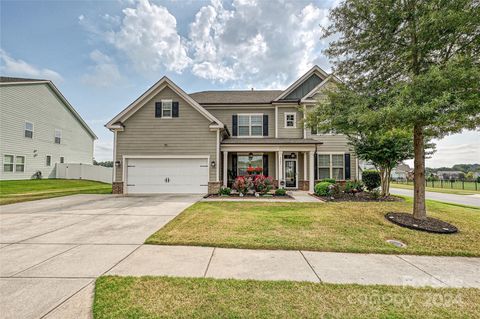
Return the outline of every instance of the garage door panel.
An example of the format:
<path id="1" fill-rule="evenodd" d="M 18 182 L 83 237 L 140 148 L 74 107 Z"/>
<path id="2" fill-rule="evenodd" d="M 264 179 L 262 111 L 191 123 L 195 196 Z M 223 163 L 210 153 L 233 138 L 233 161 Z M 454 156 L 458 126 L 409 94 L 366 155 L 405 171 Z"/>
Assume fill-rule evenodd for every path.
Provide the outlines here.
<path id="1" fill-rule="evenodd" d="M 208 193 L 208 160 L 205 158 L 164 158 L 160 159 L 128 159 L 127 164 L 127 193 Z"/>

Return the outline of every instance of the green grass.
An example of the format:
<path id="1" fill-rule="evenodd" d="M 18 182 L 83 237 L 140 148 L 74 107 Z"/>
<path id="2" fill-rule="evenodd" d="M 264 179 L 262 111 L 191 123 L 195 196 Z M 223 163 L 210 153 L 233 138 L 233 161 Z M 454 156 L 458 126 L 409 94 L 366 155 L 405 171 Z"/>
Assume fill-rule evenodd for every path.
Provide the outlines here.
<path id="1" fill-rule="evenodd" d="M 475 184 L 472 182 L 465 182 L 465 190 L 460 189 L 462 186 L 460 182 L 454 184 L 454 189 L 450 188 L 450 184 L 444 184 L 444 188 L 440 188 L 440 182 L 435 182 L 435 187 L 431 187 L 431 182 L 427 182 L 429 186 L 425 187 L 427 191 L 443 193 L 455 194 L 460 195 L 469 195 L 480 194 L 480 188 L 477 192 L 475 189 Z M 408 189 L 413 190 L 413 184 L 408 184 L 392 182 L 390 187 L 395 188 Z"/>
<path id="2" fill-rule="evenodd" d="M 109 194 L 112 190 L 112 185 L 95 181 L 83 180 L 49 179 L 43 179 L 41 180 L 26 180 L 0 181 L 0 205 L 8 204 L 27 201 L 77 194 Z"/>
<path id="3" fill-rule="evenodd" d="M 164 227 L 148 238 L 146 243 L 151 244 L 176 245 L 191 245 L 235 248 L 304 250 L 369 253 L 436 255 L 467 256 L 480 256 L 480 208 L 464 207 L 431 201 L 427 201 L 428 212 L 429 216 L 439 218 L 455 225 L 460 229 L 459 233 L 451 235 L 434 234 L 406 229 L 391 223 L 384 218 L 384 214 L 391 211 L 402 212 L 411 212 L 412 207 L 411 198 L 403 202 L 384 202 L 380 203 L 364 202 L 312 203 L 269 203 L 247 202 L 200 202 L 188 208 Z M 397 239 L 407 244 L 407 248 L 398 248 L 384 241 L 388 239 Z"/>
<path id="4" fill-rule="evenodd" d="M 97 278 L 93 311 L 95 319 L 120 318 L 295 318 L 471 318 L 478 317 L 480 310 L 480 289 L 472 289 L 421 288 L 386 286 L 373 286 L 320 284 L 301 282 L 237 280 L 228 280 L 157 277 L 109 277 Z"/>

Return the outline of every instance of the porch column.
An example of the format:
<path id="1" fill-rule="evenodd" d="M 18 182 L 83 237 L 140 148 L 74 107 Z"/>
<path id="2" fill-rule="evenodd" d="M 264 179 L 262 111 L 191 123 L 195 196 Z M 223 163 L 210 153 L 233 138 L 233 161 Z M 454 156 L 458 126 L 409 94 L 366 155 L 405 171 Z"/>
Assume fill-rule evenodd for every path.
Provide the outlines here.
<path id="1" fill-rule="evenodd" d="M 307 154 L 309 153 L 305 152 L 303 154 L 304 163 L 303 164 L 304 170 L 303 175 L 303 179 L 304 181 L 308 179 L 308 175 L 307 162 Z"/>
<path id="2" fill-rule="evenodd" d="M 312 194 L 314 191 L 314 153 L 315 152 L 311 151 L 309 153 L 309 190 Z"/>
<path id="3" fill-rule="evenodd" d="M 283 179 L 283 151 L 278 151 L 278 170 L 279 174 L 278 179 L 279 186 L 280 188 L 280 183 Z"/>
<path id="4" fill-rule="evenodd" d="M 227 187 L 228 181 L 228 153 L 227 151 L 223 151 L 223 186 L 226 187 Z"/>

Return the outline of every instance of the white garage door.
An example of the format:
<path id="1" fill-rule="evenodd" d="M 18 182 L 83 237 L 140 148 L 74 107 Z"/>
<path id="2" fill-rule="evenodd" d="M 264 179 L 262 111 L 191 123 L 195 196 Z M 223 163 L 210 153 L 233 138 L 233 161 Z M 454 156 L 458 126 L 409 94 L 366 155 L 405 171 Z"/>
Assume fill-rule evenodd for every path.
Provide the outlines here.
<path id="1" fill-rule="evenodd" d="M 133 159 L 131 158 L 127 160 L 127 193 L 187 193 L 206 194 L 208 191 L 208 158 L 163 158 Z"/>

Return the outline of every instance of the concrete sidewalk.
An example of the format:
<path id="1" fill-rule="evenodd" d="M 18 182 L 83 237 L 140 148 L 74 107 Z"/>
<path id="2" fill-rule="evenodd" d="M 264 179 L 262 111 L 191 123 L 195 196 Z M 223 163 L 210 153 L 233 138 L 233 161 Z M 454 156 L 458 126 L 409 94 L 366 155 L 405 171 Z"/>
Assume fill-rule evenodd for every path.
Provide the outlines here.
<path id="1" fill-rule="evenodd" d="M 173 246 L 143 245 L 109 271 L 107 274 L 125 276 L 129 275 L 138 276 L 148 275 L 157 276 L 203 277 L 266 280 L 284 280 L 335 283 L 375 284 L 444 287 L 471 287 L 480 288 L 480 258 L 368 254 L 339 253 L 302 251 L 233 249 L 189 246 Z"/>

